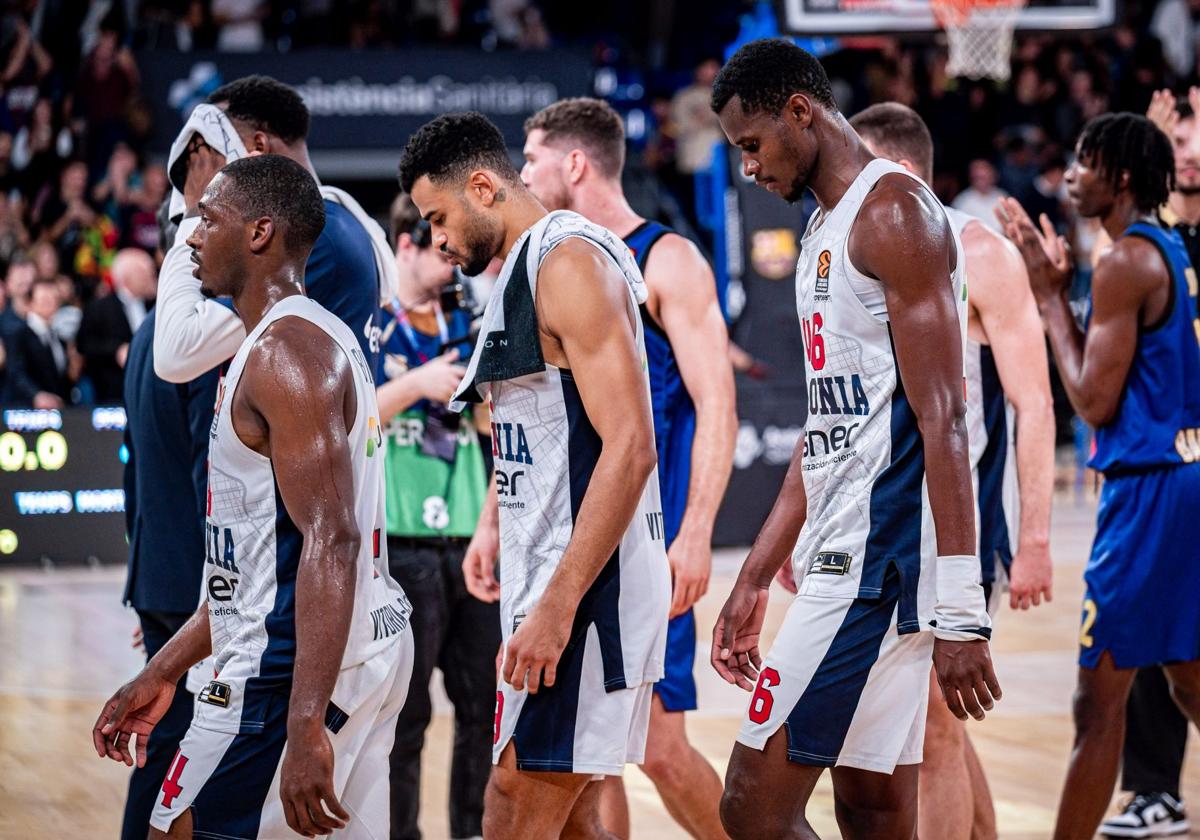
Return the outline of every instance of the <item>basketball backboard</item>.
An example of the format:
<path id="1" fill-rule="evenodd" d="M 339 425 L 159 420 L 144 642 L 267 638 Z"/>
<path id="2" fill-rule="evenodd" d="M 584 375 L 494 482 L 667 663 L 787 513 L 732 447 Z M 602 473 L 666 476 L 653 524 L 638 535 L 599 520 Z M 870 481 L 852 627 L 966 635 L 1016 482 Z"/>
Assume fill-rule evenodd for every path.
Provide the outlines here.
<path id="1" fill-rule="evenodd" d="M 928 0 L 785 0 L 786 24 L 789 31 L 796 34 L 827 35 L 933 31 L 939 28 Z M 1029 0 L 1015 23 L 1018 29 L 1043 30 L 1078 30 L 1102 28 L 1113 24 L 1116 0 Z"/>

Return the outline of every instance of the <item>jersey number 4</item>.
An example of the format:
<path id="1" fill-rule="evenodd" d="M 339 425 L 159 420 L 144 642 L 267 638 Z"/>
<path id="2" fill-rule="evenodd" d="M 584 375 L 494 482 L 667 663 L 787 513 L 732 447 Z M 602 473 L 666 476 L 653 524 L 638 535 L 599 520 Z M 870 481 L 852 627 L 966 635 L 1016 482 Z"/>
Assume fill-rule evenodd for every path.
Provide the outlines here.
<path id="1" fill-rule="evenodd" d="M 183 771 L 189 759 L 178 750 L 169 768 L 162 785 L 163 798 L 162 803 L 163 807 L 170 808 L 175 798 L 182 794 L 182 787 L 179 782 Z"/>

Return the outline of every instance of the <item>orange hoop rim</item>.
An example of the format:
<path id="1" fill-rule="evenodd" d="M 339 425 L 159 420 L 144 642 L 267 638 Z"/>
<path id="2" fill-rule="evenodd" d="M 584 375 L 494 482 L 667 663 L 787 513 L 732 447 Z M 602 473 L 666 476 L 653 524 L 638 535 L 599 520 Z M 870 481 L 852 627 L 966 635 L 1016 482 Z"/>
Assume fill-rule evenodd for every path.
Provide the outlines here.
<path id="1" fill-rule="evenodd" d="M 994 10 L 1014 10 L 1022 8 L 1027 4 L 1027 0 L 930 0 L 930 6 L 937 20 L 942 27 L 953 26 L 961 26 L 968 20 L 972 12 L 982 9 Z"/>

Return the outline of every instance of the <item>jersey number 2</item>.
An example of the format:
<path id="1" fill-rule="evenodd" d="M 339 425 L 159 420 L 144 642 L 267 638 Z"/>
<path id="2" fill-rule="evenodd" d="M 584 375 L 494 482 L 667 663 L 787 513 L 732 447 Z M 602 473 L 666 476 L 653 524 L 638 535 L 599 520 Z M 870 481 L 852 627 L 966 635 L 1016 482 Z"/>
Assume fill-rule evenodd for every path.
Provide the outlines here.
<path id="1" fill-rule="evenodd" d="M 1083 617 L 1080 632 L 1080 646 L 1087 648 L 1094 646 L 1094 639 L 1091 633 L 1093 627 L 1097 616 L 1098 609 L 1096 603 L 1091 599 L 1085 599 L 1083 606 Z"/>

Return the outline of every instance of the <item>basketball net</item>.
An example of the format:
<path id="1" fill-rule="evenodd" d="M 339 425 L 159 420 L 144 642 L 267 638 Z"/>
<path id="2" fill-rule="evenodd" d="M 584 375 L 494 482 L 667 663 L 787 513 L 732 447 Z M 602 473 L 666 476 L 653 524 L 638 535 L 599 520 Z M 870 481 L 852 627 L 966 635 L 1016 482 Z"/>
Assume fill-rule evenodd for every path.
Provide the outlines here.
<path id="1" fill-rule="evenodd" d="M 988 78 L 1000 81 L 1008 80 L 1011 73 L 1010 59 L 1015 25 L 1026 0 L 930 0 L 936 18 L 947 34 L 949 49 L 948 75 L 956 77 L 964 76 L 975 79 Z"/>

